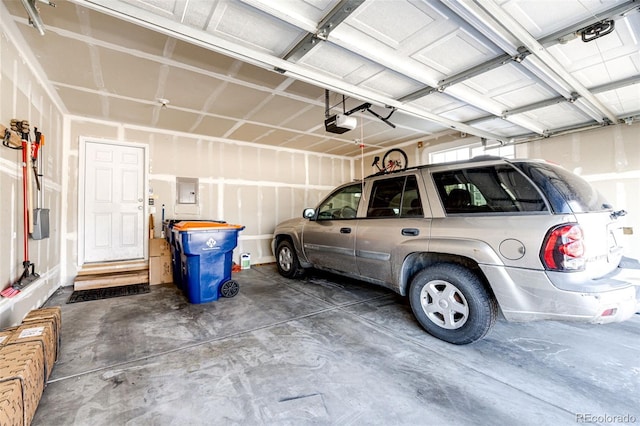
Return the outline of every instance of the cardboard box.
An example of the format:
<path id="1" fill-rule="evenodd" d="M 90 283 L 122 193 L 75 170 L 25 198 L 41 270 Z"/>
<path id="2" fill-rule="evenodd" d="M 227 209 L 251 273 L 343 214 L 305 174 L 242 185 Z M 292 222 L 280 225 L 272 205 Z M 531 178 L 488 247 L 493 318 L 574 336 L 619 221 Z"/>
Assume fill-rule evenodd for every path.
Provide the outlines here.
<path id="1" fill-rule="evenodd" d="M 11 336 L 6 341 L 6 347 L 14 345 L 21 345 L 27 342 L 37 343 L 41 346 L 44 356 L 44 368 L 45 380 L 49 378 L 57 356 L 57 342 L 52 322 L 34 322 L 19 326 Z"/>
<path id="2" fill-rule="evenodd" d="M 170 247 L 166 239 L 160 238 L 149 239 L 149 257 L 171 256 Z"/>
<path id="3" fill-rule="evenodd" d="M 51 322 L 54 330 L 54 336 L 56 343 L 56 360 L 57 362 L 61 344 L 61 325 L 62 327 L 61 309 L 58 305 L 54 307 L 42 308 L 33 310 L 29 312 L 22 322 L 24 324 L 36 322 Z"/>
<path id="4" fill-rule="evenodd" d="M 0 349 L 0 382 L 4 383 L 17 380 L 20 384 L 23 410 L 23 414 L 21 419 L 12 419 L 12 422 L 25 425 L 30 425 L 42 395 L 45 383 L 44 362 L 44 354 L 42 345 L 37 342 L 28 341 L 18 344 L 6 345 Z M 17 401 L 13 401 L 9 406 L 21 404 Z"/>
<path id="5" fill-rule="evenodd" d="M 167 283 L 172 283 L 173 279 L 172 270 L 172 262 L 170 256 L 163 256 L 159 257 L 149 257 L 149 284 L 151 285 Z"/>
<path id="6" fill-rule="evenodd" d="M 58 333 L 61 329 L 61 308 L 58 306 L 54 306 L 56 307 L 42 308 L 33 310 L 28 313 L 25 317 L 22 322 L 24 323 L 29 322 L 39 322 L 43 320 L 51 320 L 54 324 L 54 328 Z"/>
<path id="7" fill-rule="evenodd" d="M 6 330 L 0 331 L 0 347 L 4 346 L 6 345 L 8 340 L 14 333 L 15 328 L 11 329 L 13 330 Z M 1 421 L 0 424 L 2 424 Z"/>
<path id="8" fill-rule="evenodd" d="M 23 426 L 24 416 L 24 408 L 22 394 L 22 387 L 19 379 L 9 379 L 0 383 L 0 425 L 19 426 Z"/>

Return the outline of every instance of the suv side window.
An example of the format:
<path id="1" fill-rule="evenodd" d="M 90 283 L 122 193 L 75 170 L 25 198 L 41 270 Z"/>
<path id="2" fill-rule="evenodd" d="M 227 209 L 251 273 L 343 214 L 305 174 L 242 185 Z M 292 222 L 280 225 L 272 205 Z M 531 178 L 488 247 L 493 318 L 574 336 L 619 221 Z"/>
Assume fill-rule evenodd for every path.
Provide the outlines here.
<path id="1" fill-rule="evenodd" d="M 419 194 L 417 180 L 414 175 L 405 176 L 375 181 L 372 187 L 371 197 L 367 211 L 367 217 L 423 217 L 422 205 Z"/>
<path id="2" fill-rule="evenodd" d="M 510 165 L 504 164 L 493 166 L 472 168 L 435 173 L 432 175 L 447 214 L 463 213 L 510 212 L 538 212 L 549 211 L 542 196 L 535 186 L 519 171 Z"/>
<path id="3" fill-rule="evenodd" d="M 362 183 L 358 183 L 340 189 L 332 194 L 319 206 L 317 220 L 346 219 L 355 218 L 362 193 Z"/>

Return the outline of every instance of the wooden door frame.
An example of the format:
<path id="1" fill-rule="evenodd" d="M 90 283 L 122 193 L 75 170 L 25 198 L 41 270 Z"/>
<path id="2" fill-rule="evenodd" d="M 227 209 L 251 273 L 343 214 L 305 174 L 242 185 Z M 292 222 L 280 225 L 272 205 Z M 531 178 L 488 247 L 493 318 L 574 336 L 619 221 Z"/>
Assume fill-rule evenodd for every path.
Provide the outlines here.
<path id="1" fill-rule="evenodd" d="M 86 143 L 92 143 L 107 144 L 111 145 L 140 148 L 143 150 L 143 207 L 143 259 L 148 260 L 148 232 L 144 234 L 144 230 L 149 229 L 149 216 L 148 197 L 149 183 L 148 176 L 149 164 L 148 145 L 139 143 L 91 137 L 80 136 L 79 141 L 79 160 L 78 183 L 78 218 L 77 241 L 78 256 L 77 257 L 77 267 L 83 267 L 85 256 L 84 237 L 85 213 L 85 185 L 86 163 L 85 159 L 86 153 Z"/>

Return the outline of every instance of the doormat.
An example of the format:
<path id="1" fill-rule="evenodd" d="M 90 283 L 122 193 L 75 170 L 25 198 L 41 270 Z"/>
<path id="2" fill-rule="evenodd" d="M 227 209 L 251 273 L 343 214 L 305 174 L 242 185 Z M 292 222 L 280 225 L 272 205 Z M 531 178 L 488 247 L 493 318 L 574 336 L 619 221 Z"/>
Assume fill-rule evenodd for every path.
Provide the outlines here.
<path id="1" fill-rule="evenodd" d="M 94 289 L 73 291 L 66 304 L 104 299 L 141 294 L 148 293 L 150 292 L 150 288 L 149 284 L 136 284 L 132 285 Z"/>

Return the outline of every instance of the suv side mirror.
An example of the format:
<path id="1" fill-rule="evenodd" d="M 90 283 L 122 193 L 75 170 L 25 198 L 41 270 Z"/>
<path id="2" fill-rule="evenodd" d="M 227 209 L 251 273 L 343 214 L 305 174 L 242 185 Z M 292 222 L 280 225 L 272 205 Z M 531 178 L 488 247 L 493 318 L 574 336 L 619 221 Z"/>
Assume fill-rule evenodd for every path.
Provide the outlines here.
<path id="1" fill-rule="evenodd" d="M 311 208 L 307 208 L 303 210 L 303 218 L 310 219 L 312 219 L 315 215 L 315 209 Z"/>

